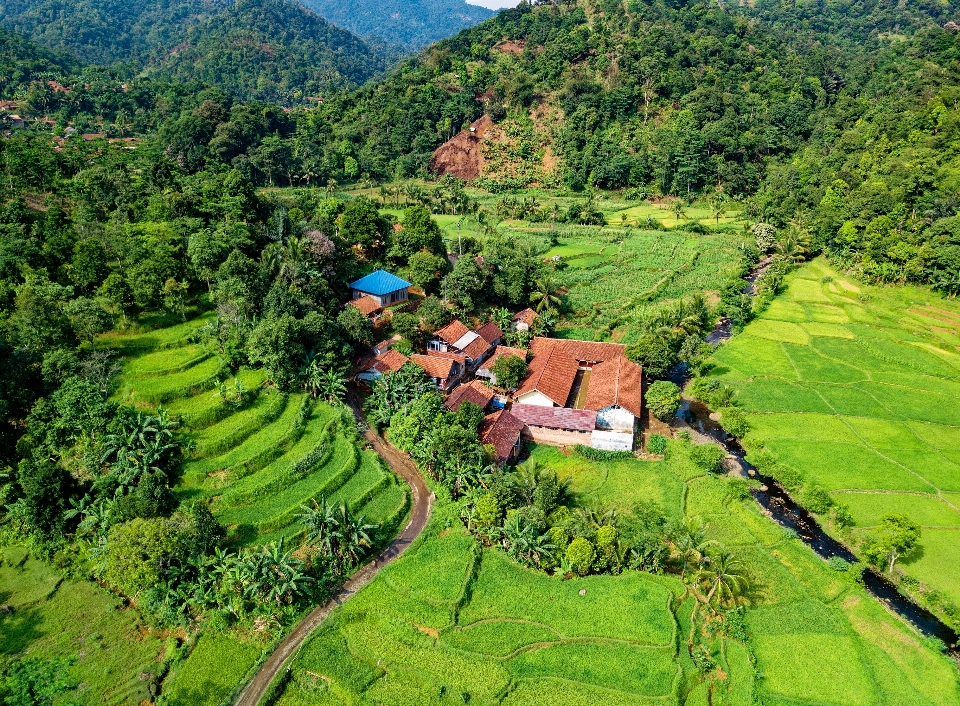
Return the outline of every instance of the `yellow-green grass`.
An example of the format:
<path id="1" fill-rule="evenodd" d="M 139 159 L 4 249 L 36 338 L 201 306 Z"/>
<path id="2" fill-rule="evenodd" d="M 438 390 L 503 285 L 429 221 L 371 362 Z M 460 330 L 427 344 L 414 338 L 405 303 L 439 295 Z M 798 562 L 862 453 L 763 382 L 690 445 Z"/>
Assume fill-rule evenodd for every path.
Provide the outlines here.
<path id="1" fill-rule="evenodd" d="M 41 561 L 28 557 L 25 549 L 5 546 L 2 551 L 3 563 L 0 567 L 0 602 L 13 608 L 13 614 L 0 617 L 0 656 L 23 656 L 43 659 L 76 658 L 68 674 L 79 686 L 63 698 L 72 703 L 97 705 L 110 704 L 135 706 L 150 698 L 149 681 L 139 675 L 158 675 L 164 666 L 157 660 L 163 654 L 163 640 L 138 630 L 138 616 L 133 609 L 124 609 L 119 599 L 91 582 L 67 580 Z"/>
<path id="2" fill-rule="evenodd" d="M 164 692 L 164 702 L 173 706 L 217 706 L 228 699 L 260 656 L 261 650 L 257 647 L 243 643 L 227 635 L 210 634 L 201 636 L 185 663 L 171 680 L 173 685 Z"/>
<path id="3" fill-rule="evenodd" d="M 287 395 L 274 390 L 265 390 L 247 407 L 234 413 L 209 427 L 195 433 L 193 438 L 195 445 L 194 453 L 199 459 L 217 455 L 234 447 L 263 427 L 276 419 L 281 414 L 288 402 Z"/>
<path id="4" fill-rule="evenodd" d="M 222 370 L 221 362 L 212 356 L 180 372 L 154 377 L 125 378 L 117 396 L 124 403 L 159 405 L 203 391 L 211 389 Z"/>
<path id="5" fill-rule="evenodd" d="M 930 585 L 939 588 L 955 602 L 960 604 L 960 573 L 957 569 L 960 564 L 960 528 L 937 528 L 925 527 L 922 531 L 919 549 L 904 559 L 902 565 L 908 574 Z"/>
<path id="6" fill-rule="evenodd" d="M 838 500 L 849 506 L 858 527 L 867 528 L 878 525 L 882 517 L 891 512 L 891 501 L 897 504 L 896 512 L 906 513 L 924 528 L 939 527 L 960 527 L 960 510 L 946 499 L 938 496 L 899 493 L 892 497 L 885 493 L 859 492 L 836 493 Z"/>
<path id="7" fill-rule="evenodd" d="M 198 363 L 210 355 L 198 345 L 189 345 L 181 347 L 162 350 L 142 356 L 132 361 L 126 366 L 124 371 L 125 375 L 132 377 L 147 377 L 175 372 L 180 372 Z"/>
<path id="8" fill-rule="evenodd" d="M 851 505 L 856 523 L 871 526 L 886 512 L 914 512 L 923 525 L 951 524 L 952 511 L 936 495 L 960 491 L 960 359 L 952 337 L 933 327 L 956 332 L 960 322 L 960 305 L 919 288 L 877 288 L 854 283 L 818 259 L 789 275 L 786 289 L 758 319 L 714 354 L 715 375 L 738 391 L 738 402 L 747 413 L 751 428 L 747 442 L 766 447 L 782 462 L 832 491 L 902 491 L 867 495 L 839 492 L 835 498 Z M 904 571 L 946 592 L 955 591 L 950 571 L 932 569 L 949 554 L 924 550 L 921 557 L 901 565 Z M 938 531 L 931 530 L 931 546 L 943 544 Z"/>
<path id="9" fill-rule="evenodd" d="M 960 694 L 952 663 L 919 640 L 914 632 L 843 575 L 833 571 L 797 539 L 786 539 L 782 530 L 759 512 L 754 501 L 732 501 L 723 480 L 693 468 L 683 444 L 671 441 L 665 462 L 598 463 L 537 446 L 532 456 L 572 481 L 572 490 L 583 498 L 620 496 L 616 505 L 626 512 L 639 500 L 664 501 L 663 488 L 684 487 L 680 501 L 664 506 L 672 520 L 684 514 L 708 518 L 711 537 L 728 545 L 747 566 L 757 583 L 747 613 L 748 645 L 726 638 L 718 641 L 715 655 L 727 678 L 707 685 L 684 654 L 692 599 L 679 608 L 684 589 L 677 579 L 634 572 L 561 581 L 518 565 L 496 548 L 481 548 L 456 519 L 457 507 L 439 499 L 427 530 L 407 552 L 329 618 L 292 663 L 291 679 L 277 702 L 283 706 L 335 703 L 442 704 L 470 702 L 495 704 L 724 704 L 746 706 L 753 703 L 959 706 Z M 757 661 L 757 675 L 751 665 L 751 652 Z"/>

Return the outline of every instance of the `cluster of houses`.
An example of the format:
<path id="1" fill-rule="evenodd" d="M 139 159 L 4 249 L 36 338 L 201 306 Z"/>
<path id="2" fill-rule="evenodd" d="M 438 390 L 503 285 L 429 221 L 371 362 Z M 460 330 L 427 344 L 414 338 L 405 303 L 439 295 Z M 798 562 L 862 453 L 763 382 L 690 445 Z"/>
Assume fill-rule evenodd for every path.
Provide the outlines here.
<path id="1" fill-rule="evenodd" d="M 534 337 L 526 349 L 501 345 L 505 333 L 492 321 L 473 329 L 457 319 L 434 332 L 424 352 L 405 355 L 393 348 L 400 339 L 399 335 L 377 344 L 354 370 L 355 379 L 368 384 L 410 362 L 422 368 L 440 390 L 447 393 L 445 407 L 455 411 L 468 400 L 488 413 L 480 430 L 481 442 L 494 447 L 501 463 L 516 457 L 522 439 L 559 446 L 580 444 L 606 450 L 633 450 L 636 427 L 643 410 L 642 368 L 626 357 L 624 344 Z M 350 304 L 372 317 L 378 317 L 386 308 L 409 300 L 409 283 L 381 269 L 351 284 L 353 295 Z M 502 356 L 518 356 L 528 362 L 528 371 L 518 388 L 499 395 L 491 388 L 497 384 L 493 363 Z M 530 330 L 538 314 L 528 308 L 514 315 L 511 326 L 516 330 Z"/>

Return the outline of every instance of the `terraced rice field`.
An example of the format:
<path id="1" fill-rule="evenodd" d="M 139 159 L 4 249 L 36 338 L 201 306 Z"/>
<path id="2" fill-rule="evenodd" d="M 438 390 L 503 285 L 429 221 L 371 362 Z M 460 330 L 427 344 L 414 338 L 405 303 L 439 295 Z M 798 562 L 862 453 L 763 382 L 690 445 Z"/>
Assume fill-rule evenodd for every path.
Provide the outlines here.
<path id="1" fill-rule="evenodd" d="M 856 522 L 855 532 L 869 531 L 886 512 L 905 512 L 923 526 L 920 550 L 901 561 L 902 570 L 960 603 L 960 405 L 960 304 L 914 287 L 880 289 L 856 284 L 817 260 L 790 276 L 787 288 L 760 318 L 714 354 L 715 374 L 738 390 L 740 406 L 749 413 L 751 431 L 746 442 L 765 447 L 781 462 L 826 488 L 837 502 L 848 505 Z"/>
<path id="2" fill-rule="evenodd" d="M 203 318 L 180 326 L 133 336 L 104 338 L 128 356 L 117 398 L 149 409 L 160 405 L 183 417 L 194 444 L 176 493 L 183 499 L 203 498 L 230 531 L 230 539 L 237 544 L 261 544 L 281 537 L 294 538 L 304 530 L 295 517 L 302 505 L 323 497 L 338 503 L 342 502 L 380 528 L 383 539 L 392 537 L 408 510 L 408 490 L 371 450 L 361 450 L 349 412 L 316 402 L 303 393 L 283 393 L 267 385 L 261 370 L 242 369 L 236 376 L 247 390 L 247 402 L 238 408 L 222 400 L 215 387 L 222 379 L 232 386 L 234 375 L 224 375 L 218 359 L 191 341 L 190 334 L 206 322 Z"/>
<path id="3" fill-rule="evenodd" d="M 798 540 L 789 538 L 750 501 L 732 500 L 723 480 L 695 469 L 685 444 L 672 441 L 665 461 L 596 463 L 549 447 L 537 447 L 531 456 L 570 479 L 580 503 L 602 502 L 626 514 L 640 500 L 657 502 L 671 519 L 697 514 L 707 520 L 710 536 L 730 547 L 758 580 L 744 619 L 746 640 L 717 634 L 707 640 L 720 671 L 707 681 L 686 652 L 694 601 L 677 577 L 627 571 L 618 576 L 595 576 L 564 581 L 522 567 L 497 549 L 483 548 L 462 528 L 455 505 L 438 500 L 430 525 L 414 546 L 330 617 L 296 656 L 289 681 L 277 702 L 281 706 L 352 704 L 523 704 L 728 706 L 818 704 L 837 706 L 880 706 L 884 704 L 958 706 L 960 697 L 954 666 L 842 574 L 833 571 Z"/>

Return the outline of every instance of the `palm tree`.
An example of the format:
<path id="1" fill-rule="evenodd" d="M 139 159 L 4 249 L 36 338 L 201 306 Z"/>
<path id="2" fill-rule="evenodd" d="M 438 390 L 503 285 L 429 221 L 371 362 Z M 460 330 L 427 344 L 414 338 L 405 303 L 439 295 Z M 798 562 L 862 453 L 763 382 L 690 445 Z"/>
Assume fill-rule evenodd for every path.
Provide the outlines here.
<path id="1" fill-rule="evenodd" d="M 514 513 L 508 517 L 503 527 L 503 547 L 512 557 L 528 565 L 539 567 L 544 557 L 552 557 L 552 553 L 556 548 L 549 540 L 548 534 L 536 535 L 534 526 L 518 513 Z"/>
<path id="2" fill-rule="evenodd" d="M 672 204 L 672 211 L 675 217 L 675 220 L 679 222 L 682 218 L 686 218 L 686 214 L 683 202 L 679 198 Z"/>
<path id="3" fill-rule="evenodd" d="M 705 522 L 698 516 L 693 517 L 686 517 L 679 522 L 671 540 L 677 557 L 682 560 L 682 570 L 681 577 L 684 578 L 691 562 L 699 565 L 708 549 L 717 544 L 714 540 L 706 540 Z"/>
<path id="4" fill-rule="evenodd" d="M 733 600 L 744 592 L 749 585 L 750 579 L 745 564 L 728 551 L 721 551 L 714 554 L 707 555 L 704 559 L 701 568 L 697 571 L 696 578 L 709 590 L 704 601 L 710 607 L 715 597 L 719 603 L 723 603 L 725 599 Z"/>
<path id="5" fill-rule="evenodd" d="M 558 293 L 558 286 L 551 275 L 545 275 L 534 282 L 534 290 L 530 296 L 530 301 L 536 304 L 536 311 L 539 313 L 546 309 L 559 307 L 562 301 Z"/>
<path id="6" fill-rule="evenodd" d="M 350 511 L 348 507 L 344 502 L 337 510 L 337 520 L 340 528 L 335 547 L 334 554 L 340 561 L 342 568 L 346 568 L 347 565 L 356 563 L 365 550 L 373 546 L 371 535 L 377 529 L 377 525 L 366 523 L 364 515 L 354 516 Z"/>

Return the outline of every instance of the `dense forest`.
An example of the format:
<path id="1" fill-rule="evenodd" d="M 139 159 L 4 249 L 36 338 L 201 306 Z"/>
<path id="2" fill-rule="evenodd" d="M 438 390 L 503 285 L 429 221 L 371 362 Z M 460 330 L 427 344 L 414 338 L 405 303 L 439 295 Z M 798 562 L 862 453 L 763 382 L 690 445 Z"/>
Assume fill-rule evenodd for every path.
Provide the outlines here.
<path id="1" fill-rule="evenodd" d="M 410 49 L 417 49 L 450 36 L 493 16 L 493 12 L 477 5 L 468 4 L 462 0 L 356 0 L 346 3 L 336 0 L 303 0 L 303 4 L 338 26 L 343 27 L 362 37 L 377 37 L 388 43 Z"/>
<path id="2" fill-rule="evenodd" d="M 111 66 L 127 81 L 143 75 L 181 82 L 200 81 L 223 88 L 242 98 L 274 101 L 286 105 L 307 105 L 307 98 L 356 87 L 384 70 L 399 54 L 384 44 L 370 45 L 349 32 L 333 25 L 293 0 L 249 0 L 184 3 L 114 3 L 107 0 L 88 0 L 75 3 L 49 2 L 5 2 L 2 25 L 46 47 L 94 65 Z"/>

